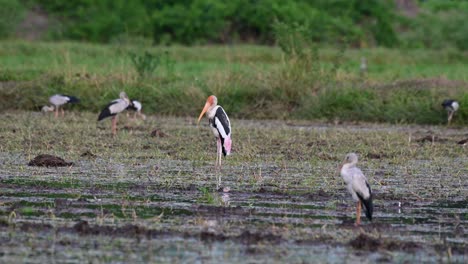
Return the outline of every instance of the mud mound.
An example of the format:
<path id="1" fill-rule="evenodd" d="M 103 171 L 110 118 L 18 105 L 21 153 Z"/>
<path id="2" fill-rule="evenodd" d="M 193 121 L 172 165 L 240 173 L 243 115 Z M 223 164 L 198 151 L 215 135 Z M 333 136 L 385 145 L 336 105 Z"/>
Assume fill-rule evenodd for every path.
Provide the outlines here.
<path id="1" fill-rule="evenodd" d="M 33 159 L 28 163 L 29 166 L 33 166 L 54 167 L 58 167 L 69 166 L 73 165 L 73 162 L 67 162 L 63 159 L 59 157 L 47 154 L 40 154 Z"/>
<path id="2" fill-rule="evenodd" d="M 156 129 L 152 131 L 150 135 L 152 137 L 167 137 L 168 135 L 159 129 Z"/>
<path id="3" fill-rule="evenodd" d="M 84 157 L 93 158 L 98 157 L 94 154 L 89 150 L 88 150 L 84 152 L 79 156 Z"/>
<path id="4" fill-rule="evenodd" d="M 251 244 L 256 244 L 263 241 L 266 241 L 270 243 L 277 243 L 281 242 L 282 238 L 283 237 L 279 236 L 269 233 L 264 234 L 253 232 L 255 233 L 251 233 L 248 229 L 236 238 L 241 241 L 240 242 L 248 245 Z"/>
<path id="5" fill-rule="evenodd" d="M 412 252 L 421 247 L 420 245 L 414 242 L 408 241 L 409 242 L 397 241 L 389 241 L 379 238 L 381 239 L 374 238 L 365 234 L 361 233 L 359 236 L 349 242 L 350 246 L 351 246 L 355 249 L 370 251 L 375 251 L 379 249 L 392 251 L 399 250 L 408 251 Z"/>
<path id="6" fill-rule="evenodd" d="M 416 142 L 424 143 L 425 142 L 432 142 L 430 143 L 439 142 L 444 142 L 448 141 L 447 139 L 438 137 L 439 136 L 433 135 L 428 135 L 426 136 L 416 140 Z"/>
<path id="7" fill-rule="evenodd" d="M 464 146 L 468 145 L 468 138 L 457 142 L 457 144 Z"/>

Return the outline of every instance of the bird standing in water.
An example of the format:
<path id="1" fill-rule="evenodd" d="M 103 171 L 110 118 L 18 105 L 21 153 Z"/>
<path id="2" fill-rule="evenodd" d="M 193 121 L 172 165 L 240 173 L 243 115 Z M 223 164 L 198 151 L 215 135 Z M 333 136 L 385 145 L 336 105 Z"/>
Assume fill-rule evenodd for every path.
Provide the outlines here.
<path id="1" fill-rule="evenodd" d="M 456 100 L 448 99 L 443 101 L 442 105 L 447 112 L 448 114 L 448 124 L 449 126 L 452 119 L 454 114 L 459 108 L 459 104 Z"/>
<path id="2" fill-rule="evenodd" d="M 105 118 L 112 116 L 112 132 L 113 136 L 115 136 L 117 132 L 117 114 L 125 110 L 131 103 L 128 97 L 125 92 L 121 92 L 119 96 L 121 98 L 114 100 L 105 107 L 101 112 L 98 118 L 98 122 L 104 119 Z"/>
<path id="3" fill-rule="evenodd" d="M 231 125 L 228 117 L 226 113 L 222 107 L 217 104 L 217 100 L 216 96 L 212 95 L 207 98 L 207 99 L 204 107 L 198 119 L 198 124 L 205 113 L 208 118 L 211 129 L 216 138 L 217 142 L 217 156 L 215 166 L 215 168 L 221 169 L 222 164 L 221 160 L 222 156 L 230 155 L 232 142 L 231 137 Z M 219 177 L 218 182 L 218 187 L 221 181 L 221 177 Z"/>
<path id="4" fill-rule="evenodd" d="M 352 196 L 353 200 L 357 202 L 356 221 L 355 225 L 359 227 L 360 223 L 361 211 L 362 205 L 364 205 L 366 217 L 372 222 L 373 207 L 372 196 L 371 188 L 366 178 L 360 169 L 356 165 L 358 161 L 358 156 L 354 153 L 347 154 L 343 163 L 340 170 L 340 173 L 346 185 L 347 189 Z"/>
<path id="5" fill-rule="evenodd" d="M 80 100 L 76 97 L 72 96 L 57 94 L 55 94 L 49 98 L 49 102 L 53 105 L 51 106 L 45 106 L 42 108 L 42 112 L 48 112 L 56 110 L 55 111 L 55 117 L 57 118 L 58 116 L 59 108 L 64 105 L 70 103 L 79 103 Z M 62 117 L 64 117 L 64 113 L 63 106 L 61 109 Z"/>

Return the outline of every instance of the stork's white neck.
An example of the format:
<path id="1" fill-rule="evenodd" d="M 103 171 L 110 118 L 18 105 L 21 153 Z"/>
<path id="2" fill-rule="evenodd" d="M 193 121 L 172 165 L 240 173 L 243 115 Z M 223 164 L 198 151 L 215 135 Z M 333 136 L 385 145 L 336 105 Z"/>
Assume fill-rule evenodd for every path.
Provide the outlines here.
<path id="1" fill-rule="evenodd" d="M 207 112 L 207 116 L 210 120 L 211 119 L 215 116 L 216 112 L 219 107 L 218 105 L 214 105 L 210 107 Z"/>

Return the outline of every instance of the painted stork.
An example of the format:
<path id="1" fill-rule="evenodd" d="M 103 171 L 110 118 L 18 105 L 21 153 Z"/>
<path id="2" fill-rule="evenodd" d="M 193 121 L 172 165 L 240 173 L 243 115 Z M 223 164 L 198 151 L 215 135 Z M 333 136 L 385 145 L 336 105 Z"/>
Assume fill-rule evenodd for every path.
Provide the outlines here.
<path id="1" fill-rule="evenodd" d="M 136 119 L 137 116 L 140 116 L 144 121 L 146 118 L 146 116 L 145 115 L 141 113 L 142 107 L 142 103 L 136 100 L 131 100 L 131 104 L 127 107 L 127 110 L 135 111 L 134 117 L 132 118 Z M 128 117 L 128 112 L 127 115 Z"/>
<path id="2" fill-rule="evenodd" d="M 357 202 L 356 222 L 355 225 L 358 226 L 360 225 L 360 221 L 362 204 L 364 204 L 366 217 L 372 222 L 373 207 L 372 196 L 371 188 L 366 178 L 360 169 L 356 165 L 358 161 L 358 156 L 354 153 L 347 154 L 343 163 L 340 170 L 340 173 L 346 185 L 347 189 L 352 196 L 353 200 Z"/>
<path id="3" fill-rule="evenodd" d="M 123 111 L 128 108 L 130 104 L 131 106 L 131 102 L 125 92 L 122 91 L 119 96 L 120 98 L 112 101 L 102 110 L 98 118 L 98 122 L 104 119 L 105 118 L 112 116 L 112 134 L 115 136 L 117 132 L 117 114 Z"/>
<path id="4" fill-rule="evenodd" d="M 77 97 L 59 94 L 55 94 L 49 98 L 49 102 L 53 105 L 51 106 L 46 106 L 42 107 L 42 112 L 50 112 L 55 110 L 55 117 L 58 117 L 59 108 L 61 108 L 62 118 L 64 115 L 64 111 L 62 106 L 69 103 L 79 103 L 80 101 Z"/>
<path id="5" fill-rule="evenodd" d="M 232 142 L 231 137 L 231 125 L 228 117 L 226 113 L 222 107 L 217 104 L 217 100 L 216 96 L 212 95 L 207 98 L 207 99 L 204 107 L 198 119 L 198 124 L 205 113 L 208 118 L 211 129 L 216 138 L 217 142 L 217 156 L 216 160 L 215 167 L 221 169 L 221 155 L 230 155 Z M 219 177 L 218 182 L 218 187 L 221 181 Z"/>
<path id="6" fill-rule="evenodd" d="M 459 103 L 455 100 L 449 99 L 447 99 L 443 101 L 442 105 L 447 112 L 448 114 L 448 125 L 450 125 L 451 120 L 454 114 L 459 108 Z"/>

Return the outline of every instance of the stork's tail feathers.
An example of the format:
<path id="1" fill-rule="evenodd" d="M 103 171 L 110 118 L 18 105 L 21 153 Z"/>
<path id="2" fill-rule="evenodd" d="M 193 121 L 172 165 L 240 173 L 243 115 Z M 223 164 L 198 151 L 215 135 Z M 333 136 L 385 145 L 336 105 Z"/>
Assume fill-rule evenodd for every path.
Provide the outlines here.
<path id="1" fill-rule="evenodd" d="M 98 118 L 98 121 L 100 121 L 107 117 L 112 116 L 112 115 L 109 108 L 107 106 L 106 108 L 102 110 Z"/>
<path id="2" fill-rule="evenodd" d="M 222 151 L 224 155 L 224 156 L 229 155 L 230 155 L 232 143 L 232 141 L 229 135 L 223 140 L 222 144 L 223 143 Z"/>
<path id="3" fill-rule="evenodd" d="M 369 191 L 369 197 L 366 199 L 364 199 L 362 195 L 359 193 L 357 193 L 357 195 L 364 206 L 366 210 L 365 209 L 365 214 L 367 218 L 371 221 L 372 221 L 373 210 L 373 206 L 372 195 L 371 189 L 368 183 L 366 182 L 367 187 Z"/>
<path id="4" fill-rule="evenodd" d="M 80 101 L 77 97 L 73 96 L 68 96 L 69 100 L 68 103 L 79 103 Z"/>

